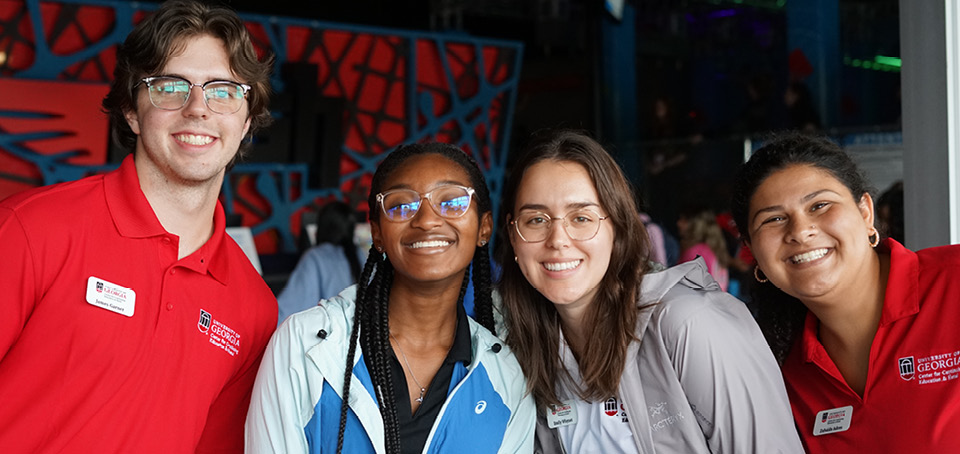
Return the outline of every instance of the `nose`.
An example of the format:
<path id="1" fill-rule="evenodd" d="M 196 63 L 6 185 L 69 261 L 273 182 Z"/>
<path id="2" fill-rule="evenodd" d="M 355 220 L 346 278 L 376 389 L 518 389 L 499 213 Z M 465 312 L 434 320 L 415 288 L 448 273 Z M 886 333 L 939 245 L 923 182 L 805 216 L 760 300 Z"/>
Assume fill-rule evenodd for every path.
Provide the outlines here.
<path id="1" fill-rule="evenodd" d="M 565 219 L 554 219 L 549 228 L 548 235 L 545 241 L 547 247 L 555 249 L 561 249 L 569 246 L 571 240 L 565 229 L 566 223 Z"/>
<path id="2" fill-rule="evenodd" d="M 208 109 L 205 102 L 205 95 L 201 86 L 194 85 L 189 89 L 191 90 L 186 103 L 182 110 L 185 116 L 189 116 L 206 117 L 208 114 Z"/>
<path id="3" fill-rule="evenodd" d="M 420 206 L 417 212 L 410 221 L 412 227 L 428 230 L 438 227 L 444 222 L 442 217 L 439 216 L 429 200 L 423 198 L 421 202 Z"/>
<path id="4" fill-rule="evenodd" d="M 797 217 L 790 221 L 787 240 L 800 243 L 804 242 L 816 235 L 818 230 L 815 224 L 809 219 L 802 217 Z"/>

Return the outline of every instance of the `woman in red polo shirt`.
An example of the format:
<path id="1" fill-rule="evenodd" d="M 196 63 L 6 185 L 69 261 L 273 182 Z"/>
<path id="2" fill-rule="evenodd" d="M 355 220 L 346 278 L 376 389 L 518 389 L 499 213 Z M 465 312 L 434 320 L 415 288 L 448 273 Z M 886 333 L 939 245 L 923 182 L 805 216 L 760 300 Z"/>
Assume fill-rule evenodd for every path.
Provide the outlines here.
<path id="1" fill-rule="evenodd" d="M 733 212 L 741 233 L 757 261 L 755 276 L 759 282 L 754 297 L 760 307 L 760 323 L 781 364 L 796 423 L 809 452 L 925 452 L 960 447 L 960 347 L 960 331 L 947 325 L 960 317 L 960 281 L 952 278 L 960 271 L 960 247 L 952 245 L 913 252 L 891 239 L 882 240 L 874 224 L 874 204 L 866 181 L 853 162 L 837 145 L 825 139 L 787 133 L 768 142 L 740 169 L 734 193 Z"/>

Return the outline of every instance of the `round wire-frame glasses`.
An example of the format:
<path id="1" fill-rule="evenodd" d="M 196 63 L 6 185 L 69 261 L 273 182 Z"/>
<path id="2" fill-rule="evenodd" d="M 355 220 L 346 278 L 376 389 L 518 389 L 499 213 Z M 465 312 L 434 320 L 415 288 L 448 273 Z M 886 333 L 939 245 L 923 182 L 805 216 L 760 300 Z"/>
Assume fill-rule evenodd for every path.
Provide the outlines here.
<path id="1" fill-rule="evenodd" d="M 211 111 L 221 114 L 233 114 L 240 110 L 251 87 L 250 85 L 224 80 L 212 80 L 201 84 L 192 82 L 179 76 L 164 76 L 145 77 L 137 85 L 142 84 L 146 85 L 150 101 L 156 107 L 163 110 L 178 110 L 187 104 L 193 87 L 200 87 L 204 95 L 204 103 Z"/>
<path id="2" fill-rule="evenodd" d="M 421 208 L 423 199 L 427 199 L 430 205 L 439 216 L 450 219 L 462 217 L 469 209 L 475 190 L 469 187 L 449 184 L 440 186 L 424 194 L 419 193 L 411 189 L 394 189 L 377 194 L 376 199 L 383 213 L 388 220 L 395 222 L 402 222 L 412 219 Z"/>
<path id="3" fill-rule="evenodd" d="M 585 241 L 593 239 L 599 231 L 601 221 L 606 220 L 610 216 L 602 216 L 597 212 L 591 209 L 578 209 L 560 217 L 552 217 L 542 212 L 530 211 L 524 212 L 509 222 L 523 241 L 529 243 L 536 243 L 544 241 L 549 237 L 554 221 L 560 221 L 565 233 L 572 239 L 578 241 Z"/>

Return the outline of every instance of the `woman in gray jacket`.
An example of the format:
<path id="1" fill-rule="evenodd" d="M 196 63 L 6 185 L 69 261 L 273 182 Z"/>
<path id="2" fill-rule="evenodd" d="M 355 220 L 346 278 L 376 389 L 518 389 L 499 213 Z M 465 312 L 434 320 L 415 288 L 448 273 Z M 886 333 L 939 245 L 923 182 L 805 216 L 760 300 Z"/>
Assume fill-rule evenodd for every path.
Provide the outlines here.
<path id="1" fill-rule="evenodd" d="M 515 165 L 504 192 L 502 234 L 497 253 L 504 268 L 499 288 L 503 301 L 508 343 L 518 357 L 538 406 L 538 452 L 671 453 L 793 453 L 802 452 L 778 366 L 744 303 L 721 291 L 701 259 L 659 272 L 649 270 L 647 237 L 628 183 L 617 164 L 599 144 L 582 133 L 561 130 L 537 139 Z"/>

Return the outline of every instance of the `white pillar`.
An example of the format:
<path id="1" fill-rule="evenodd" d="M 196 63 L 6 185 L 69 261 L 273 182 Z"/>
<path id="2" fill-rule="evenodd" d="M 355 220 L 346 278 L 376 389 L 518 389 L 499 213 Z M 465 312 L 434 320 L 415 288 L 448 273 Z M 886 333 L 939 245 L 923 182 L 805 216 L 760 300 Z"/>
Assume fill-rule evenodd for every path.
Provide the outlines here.
<path id="1" fill-rule="evenodd" d="M 900 23 L 903 145 L 905 237 L 906 245 L 914 250 L 937 245 L 960 243 L 958 176 L 958 148 L 960 144 L 960 6 L 956 0 L 900 0 Z"/>

